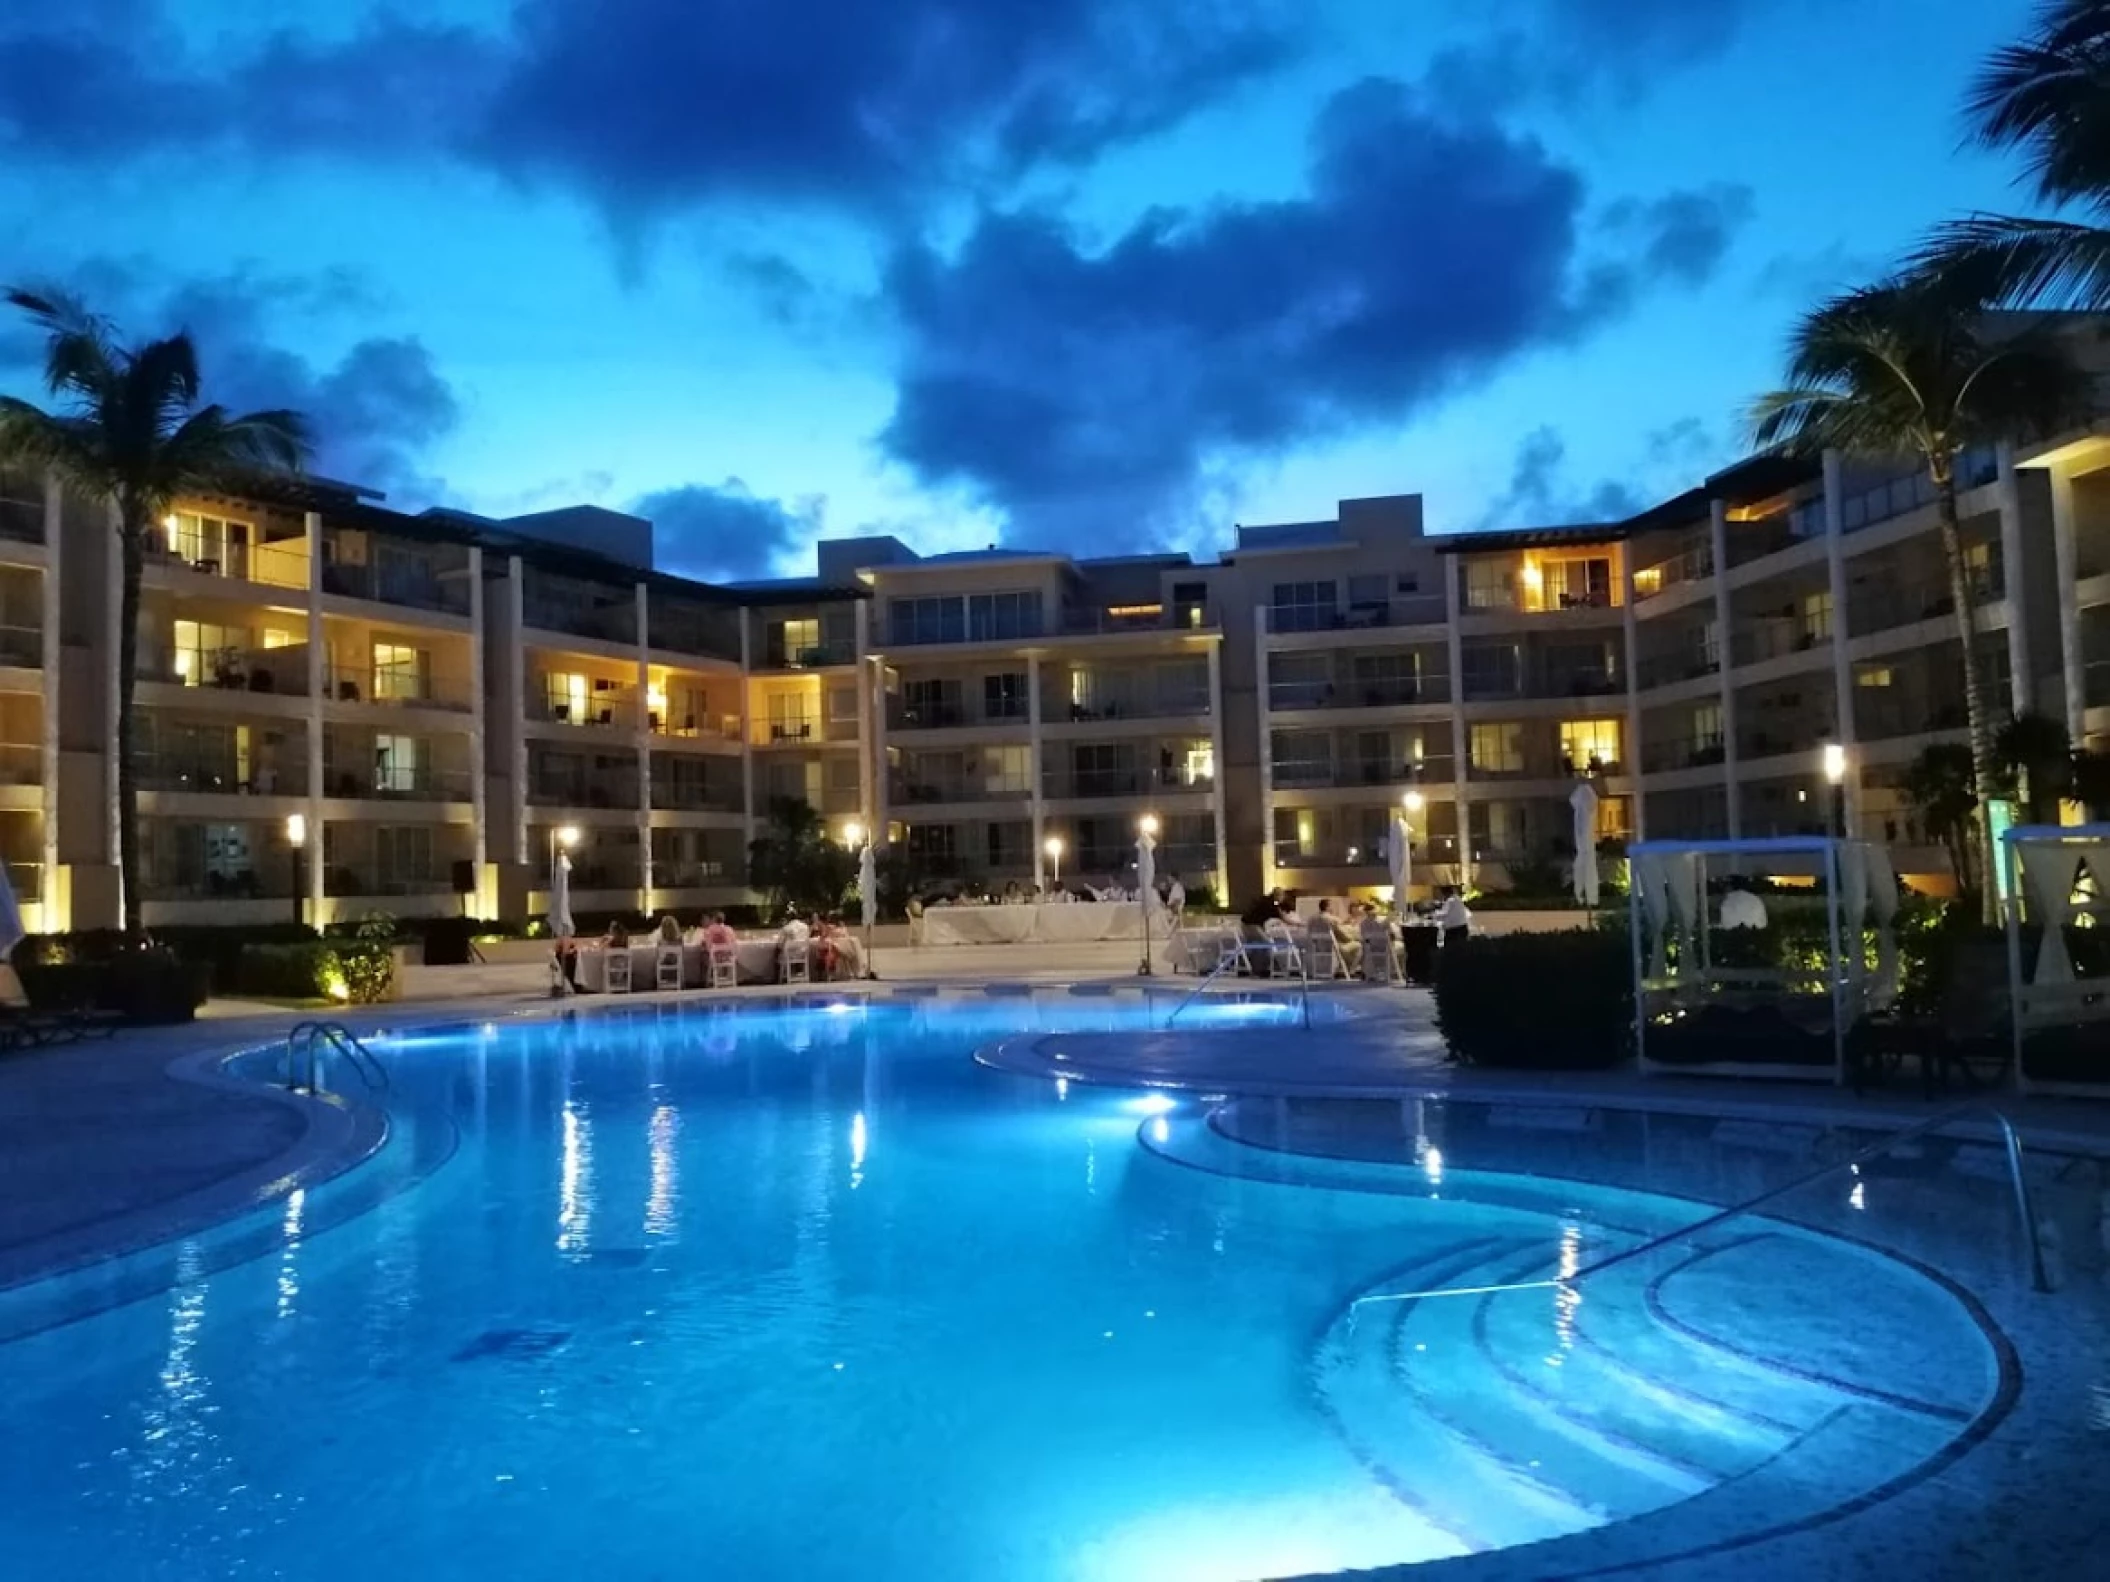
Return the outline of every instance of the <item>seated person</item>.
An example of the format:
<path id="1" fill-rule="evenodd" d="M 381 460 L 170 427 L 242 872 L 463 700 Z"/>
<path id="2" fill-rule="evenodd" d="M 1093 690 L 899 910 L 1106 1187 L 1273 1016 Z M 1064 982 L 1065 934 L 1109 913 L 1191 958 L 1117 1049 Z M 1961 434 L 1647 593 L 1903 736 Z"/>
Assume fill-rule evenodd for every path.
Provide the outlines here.
<path id="1" fill-rule="evenodd" d="M 1258 938 L 1263 935 L 1268 923 L 1285 919 L 1288 892 L 1277 889 L 1264 894 L 1249 906 L 1241 916 L 1241 925 L 1248 938 Z"/>
<path id="2" fill-rule="evenodd" d="M 830 917 L 823 926 L 822 937 L 841 975 L 853 979 L 865 977 L 866 961 L 862 942 L 839 915 Z"/>
<path id="3" fill-rule="evenodd" d="M 1318 914 L 1315 926 L 1326 930 L 1332 939 L 1342 964 L 1349 976 L 1359 975 L 1361 969 L 1363 946 L 1357 927 L 1352 927 L 1332 911 L 1330 900 L 1323 899 L 1318 902 Z M 1360 904 L 1351 902 L 1350 906 L 1352 914 Z"/>
<path id="4" fill-rule="evenodd" d="M 624 949 L 630 946 L 631 940 L 626 926 L 619 919 L 611 922 L 602 940 L 605 949 Z"/>
<path id="5" fill-rule="evenodd" d="M 1164 893 L 1164 904 L 1167 911 L 1172 914 L 1176 922 L 1183 912 L 1187 894 L 1178 878 L 1174 876 L 1169 880 Z"/>
<path id="6" fill-rule="evenodd" d="M 803 942 L 810 940 L 812 933 L 811 926 L 795 913 L 792 913 L 779 931 L 781 943 Z"/>
<path id="7" fill-rule="evenodd" d="M 671 913 L 663 915 L 659 922 L 657 930 L 657 943 L 663 946 L 679 946 L 682 942 L 682 931 L 676 918 Z"/>
<path id="8" fill-rule="evenodd" d="M 710 949 L 737 946 L 737 934 L 728 924 L 722 912 L 713 912 L 702 932 L 702 943 Z"/>

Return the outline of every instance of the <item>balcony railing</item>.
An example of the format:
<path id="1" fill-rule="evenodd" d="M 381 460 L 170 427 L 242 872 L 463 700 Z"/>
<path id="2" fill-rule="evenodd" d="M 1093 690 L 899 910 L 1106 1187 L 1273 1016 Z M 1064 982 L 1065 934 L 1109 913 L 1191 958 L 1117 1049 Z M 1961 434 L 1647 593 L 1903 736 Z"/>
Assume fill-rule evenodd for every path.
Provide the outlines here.
<path id="1" fill-rule="evenodd" d="M 1834 729 L 1828 721 L 1794 725 L 1773 725 L 1740 729 L 1737 738 L 1739 759 L 1744 762 L 1764 758 L 1807 756 L 1815 774 L 1824 743 L 1836 739 Z"/>
<path id="2" fill-rule="evenodd" d="M 577 697 L 544 687 L 530 691 L 526 706 L 529 719 L 607 729 L 630 730 L 635 726 L 635 688 L 610 686 L 597 688 Z"/>
<path id="3" fill-rule="evenodd" d="M 204 575 L 280 588 L 305 590 L 309 584 L 309 556 L 304 539 L 292 545 L 226 543 L 207 544 L 179 534 L 159 558 L 161 564 Z"/>
<path id="4" fill-rule="evenodd" d="M 21 786 L 41 784 L 43 779 L 42 750 L 38 745 L 25 743 L 0 743 L 0 784 Z"/>
<path id="5" fill-rule="evenodd" d="M 1686 651 L 1679 651 L 1642 658 L 1637 669 L 1638 683 L 1643 690 L 1671 685 L 1718 674 L 1720 667 L 1718 654 L 1696 647 Z"/>
<path id="6" fill-rule="evenodd" d="M 1647 599 L 1677 586 L 1705 580 L 1713 575 L 1714 567 L 1711 543 L 1703 543 L 1691 547 L 1662 561 L 1634 571 L 1634 589 L 1637 600 Z"/>
<path id="7" fill-rule="evenodd" d="M 333 798 L 371 800 L 468 802 L 474 798 L 472 771 L 419 767 L 412 769 L 387 769 L 376 767 L 349 769 L 325 765 L 324 794 Z"/>
<path id="8" fill-rule="evenodd" d="M 1207 690 L 1178 689 L 1159 692 L 1138 691 L 1094 696 L 1090 703 L 1052 702 L 1043 711 L 1044 723 L 1086 723 L 1132 719 L 1165 718 L 1189 718 L 1207 715 L 1211 711 Z"/>
<path id="9" fill-rule="evenodd" d="M 1740 667 L 1813 651 L 1828 644 L 1832 635 L 1829 623 L 1793 617 L 1780 617 L 1740 624 L 1731 637 L 1732 663 Z"/>
<path id="10" fill-rule="evenodd" d="M 744 870 L 740 865 L 723 861 L 705 860 L 684 861 L 654 858 L 651 865 L 653 887 L 667 890 L 696 889 L 735 886 L 744 883 Z"/>
<path id="11" fill-rule="evenodd" d="M 452 887 L 448 875 L 431 871 L 383 871 L 374 865 L 339 863 L 329 864 L 324 870 L 324 894 L 331 897 L 398 896 L 432 896 L 450 893 Z"/>
<path id="12" fill-rule="evenodd" d="M 5 866 L 10 883 L 18 900 L 26 902 L 40 901 L 42 897 L 43 863 L 34 861 L 7 861 Z"/>
<path id="13" fill-rule="evenodd" d="M 43 634 L 41 628 L 32 626 L 0 626 L 0 665 L 33 668 L 41 667 L 43 659 Z"/>
<path id="14" fill-rule="evenodd" d="M 889 798 L 896 805 L 934 804 L 987 801 L 1027 801 L 1032 795 L 1029 784 L 1000 776 L 926 776 L 906 772 L 890 779 Z"/>
<path id="15" fill-rule="evenodd" d="M 818 717 L 810 715 L 794 715 L 755 721 L 753 725 L 753 739 L 756 745 L 791 745 L 822 742 L 825 738 L 825 731 Z"/>
<path id="16" fill-rule="evenodd" d="M 620 601 L 595 606 L 585 605 L 562 599 L 538 597 L 530 588 L 523 600 L 523 624 L 528 628 L 626 645 L 634 645 L 637 640 L 635 603 L 627 594 Z"/>
<path id="17" fill-rule="evenodd" d="M 741 738 L 741 722 L 738 714 L 683 713 L 677 718 L 670 718 L 655 711 L 648 715 L 648 728 L 653 736 L 738 743 Z"/>
<path id="18" fill-rule="evenodd" d="M 368 702 L 385 705 L 431 708 L 462 712 L 474 710 L 474 698 L 468 677 L 405 668 L 331 664 L 325 667 L 326 698 L 344 702 Z"/>
<path id="19" fill-rule="evenodd" d="M 1551 699 L 1615 695 L 1624 691 L 1624 678 L 1610 667 L 1554 668 L 1528 664 L 1515 671 L 1486 670 L 1466 673 L 1463 694 L 1465 702 L 1536 698 Z"/>
<path id="20" fill-rule="evenodd" d="M 307 790 L 305 749 L 296 741 L 270 764 L 252 764 L 244 775 L 232 753 L 170 751 L 141 753 L 135 760 L 135 782 L 140 789 L 157 792 L 218 795 L 241 794 L 302 797 Z"/>
<path id="21" fill-rule="evenodd" d="M 1452 759 L 1447 755 L 1436 755 L 1410 761 L 1390 758 L 1345 757 L 1274 759 L 1271 770 L 1272 783 L 1279 789 L 1314 789 L 1376 787 L 1397 790 L 1413 784 L 1448 784 L 1452 774 Z"/>
<path id="22" fill-rule="evenodd" d="M 745 811 L 744 789 L 739 785 L 655 778 L 651 782 L 652 807 L 677 811 L 717 812 L 738 814 Z"/>
<path id="23" fill-rule="evenodd" d="M 1849 592 L 1849 621 L 1852 634 L 1859 636 L 1929 620 L 1952 619 L 1956 612 L 1948 578 L 1940 577 L 1909 579 L 1872 579 L 1856 583 Z M 1975 568 L 1969 579 L 1972 598 L 1980 606 L 2005 597 L 2004 577 L 1999 566 Z"/>
<path id="24" fill-rule="evenodd" d="M 1214 789 L 1214 779 L 1189 775 L 1180 768 L 1148 768 L 1140 767 L 1098 770 L 1048 769 L 1044 775 L 1044 796 L 1053 799 L 1121 798 L 1165 794 L 1206 793 Z"/>
<path id="25" fill-rule="evenodd" d="M 536 804 L 571 807 L 633 809 L 638 806 L 638 782 L 635 777 L 543 767 L 531 769 L 529 779 L 529 801 Z"/>
<path id="26" fill-rule="evenodd" d="M 290 899 L 294 892 L 293 863 L 282 854 L 277 862 L 268 858 L 245 867 L 209 872 L 202 871 L 179 860 L 162 866 L 149 852 L 142 887 L 144 899 L 154 902 Z"/>
<path id="27" fill-rule="evenodd" d="M 1115 608 L 1066 608 L 1061 611 L 1055 630 L 1058 635 L 1081 636 L 1160 631 L 1192 631 L 1215 630 L 1219 624 L 1213 607 L 1199 602 L 1158 608 L 1145 607 L 1131 611 Z"/>
<path id="28" fill-rule="evenodd" d="M 1960 695 L 1911 698 L 1893 698 L 1870 694 L 1894 689 L 1859 688 L 1854 703 L 1855 733 L 1865 741 L 1960 730 L 1968 725 L 1967 707 Z"/>
<path id="29" fill-rule="evenodd" d="M 464 550 L 458 566 L 443 567 L 416 556 L 400 557 L 385 553 L 378 562 L 325 560 L 320 580 L 323 593 L 464 617 L 472 610 L 467 554 Z"/>
<path id="30" fill-rule="evenodd" d="M 1270 680 L 1269 701 L 1270 711 L 1279 712 L 1330 709 L 1350 709 L 1443 704 L 1449 701 L 1448 677 L 1438 675 L 1374 680 L 1312 681 Z"/>
<path id="31" fill-rule="evenodd" d="M 1448 617 L 1441 594 L 1400 595 L 1383 601 L 1374 600 L 1322 605 L 1280 605 L 1268 607 L 1266 628 L 1273 635 L 1329 631 L 1375 630 L 1424 625 L 1443 625 Z"/>
<path id="32" fill-rule="evenodd" d="M 1380 871 L 1386 869 L 1387 862 L 1380 842 L 1352 842 L 1335 838 L 1307 843 L 1286 836 L 1272 842 L 1275 867 L 1292 869 L 1353 868 Z M 1416 851 L 1417 863 L 1422 855 Z"/>
<path id="33" fill-rule="evenodd" d="M 839 640 L 802 645 L 791 648 L 772 644 L 765 649 L 762 665 L 767 668 L 800 670 L 842 666 L 854 663 L 856 659 L 856 647 L 853 640 Z"/>
<path id="34" fill-rule="evenodd" d="M 194 687 L 201 691 L 254 693 L 307 697 L 309 690 L 307 652 L 305 646 L 269 649 L 230 647 L 207 654 L 139 653 L 135 675 L 139 681 Z"/>
<path id="35" fill-rule="evenodd" d="M 889 709 L 889 729 L 913 731 L 1026 724 L 1031 716 L 1026 699 L 1018 698 L 993 706 L 984 701 L 977 707 L 962 701 L 943 700 L 897 704 Z"/>
<path id="36" fill-rule="evenodd" d="M 1720 731 L 1665 737 L 1643 734 L 1642 760 L 1645 773 L 1663 773 L 1722 764 L 1725 759 L 1725 739 Z"/>

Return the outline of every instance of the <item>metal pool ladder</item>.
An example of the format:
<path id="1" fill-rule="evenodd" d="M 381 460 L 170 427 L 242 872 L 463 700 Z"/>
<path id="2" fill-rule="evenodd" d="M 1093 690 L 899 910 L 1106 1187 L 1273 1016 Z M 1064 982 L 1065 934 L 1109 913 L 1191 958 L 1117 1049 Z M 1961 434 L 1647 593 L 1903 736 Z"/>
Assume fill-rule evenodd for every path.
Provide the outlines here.
<path id="1" fill-rule="evenodd" d="M 1220 957 L 1217 965 L 1191 989 L 1167 1017 L 1166 1030 L 1170 1030 L 1177 1018 L 1223 975 L 1241 965 L 1250 942 L 1242 941 L 1239 950 Z M 1304 1031 L 1311 1031 L 1310 982 L 1307 962 L 1300 950 L 1297 957 L 1301 987 L 1301 1024 Z M 1269 940 L 1268 947 L 1271 951 L 1277 947 Z"/>
<path id="2" fill-rule="evenodd" d="M 2054 1290 L 2024 1173 L 2021 1142 L 2013 1125 L 2001 1111 L 1976 1102 L 1954 1106 L 1898 1131 L 1883 1136 L 1852 1154 L 1709 1216 L 1583 1266 L 1568 1275 L 1537 1280 L 1442 1288 L 1412 1292 L 1372 1294 L 1357 1298 L 1350 1307 L 1454 1296 L 1489 1295 L 1510 1291 L 1569 1287 L 1669 1244 L 1714 1228 L 1827 1176 L 1853 1168 L 1892 1149 L 1899 1144 L 1943 1129 L 1959 1120 L 1980 1115 L 1992 1118 L 2002 1134 L 2015 1204 L 2027 1241 L 2034 1289 L 2042 1294 Z"/>
<path id="3" fill-rule="evenodd" d="M 320 1093 L 324 1053 L 340 1054 L 358 1074 L 369 1089 L 386 1089 L 389 1085 L 387 1073 L 368 1048 L 343 1023 L 313 1019 L 298 1023 L 287 1033 L 285 1063 L 286 1083 L 290 1090 Z"/>

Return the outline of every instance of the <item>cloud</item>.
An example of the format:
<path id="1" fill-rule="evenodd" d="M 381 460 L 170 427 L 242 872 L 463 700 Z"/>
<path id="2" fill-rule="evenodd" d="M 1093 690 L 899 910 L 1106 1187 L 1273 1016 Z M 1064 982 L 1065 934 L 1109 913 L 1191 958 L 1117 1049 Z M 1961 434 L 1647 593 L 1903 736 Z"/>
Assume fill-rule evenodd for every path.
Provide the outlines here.
<path id="1" fill-rule="evenodd" d="M 360 275 L 331 269 L 310 275 L 274 274 L 243 265 L 222 274 L 167 281 L 145 260 L 97 258 L 51 275 L 116 320 L 120 335 L 140 339 L 188 329 L 197 343 L 206 399 L 237 410 L 290 407 L 308 416 L 317 447 L 310 466 L 317 474 L 384 490 L 395 504 L 430 503 L 444 494 L 444 485 L 423 470 L 424 456 L 457 428 L 461 417 L 460 400 L 417 337 L 362 336 L 333 360 L 312 358 L 285 345 L 285 331 L 308 332 L 337 317 L 367 318 L 383 301 Z M 15 331 L 0 340 L 0 373 L 16 370 L 12 384 L 27 388 L 40 347 Z"/>
<path id="2" fill-rule="evenodd" d="M 737 476 L 715 486 L 693 484 L 647 493 L 624 509 L 654 523 L 655 563 L 662 569 L 710 580 L 748 580 L 783 574 L 808 553 L 822 530 L 823 502 L 816 498 L 790 504 L 754 495 Z"/>
<path id="3" fill-rule="evenodd" d="M 1457 0 L 1451 11 L 1468 29 L 1467 36 L 1436 51 L 1427 73 L 1432 91 L 1445 105 L 1488 111 L 1531 101 L 1598 104 L 1647 92 L 1659 79 L 1727 52 L 1744 30 L 1765 13 L 1786 8 L 1794 0 L 1510 0 L 1501 24 L 1488 28 L 1486 0 Z"/>
<path id="4" fill-rule="evenodd" d="M 1585 182 L 1536 143 L 1488 123 L 1447 118 L 1403 84 L 1374 78 L 1336 94 L 1313 124 L 1308 194 L 1292 200 L 1156 212 L 1096 250 L 1058 220 L 1035 212 L 986 214 L 952 258 L 915 246 L 897 254 L 887 280 L 907 347 L 882 448 L 929 484 L 954 486 L 1009 518 L 1011 533 L 1056 542 L 1103 544 L 1109 534 L 1177 535 L 1202 483 L 1226 458 L 1269 456 L 1295 443 L 1403 420 L 1535 348 L 1571 342 L 1621 312 L 1654 284 L 1688 285 L 1705 273 L 1739 216 L 1717 195 L 1682 195 L 1625 207 L 1607 233 L 1617 252 L 1588 253 Z"/>
<path id="5" fill-rule="evenodd" d="M 1608 479 L 1579 492 L 1570 489 L 1565 480 L 1567 453 L 1565 441 L 1553 427 L 1543 426 L 1527 434 L 1519 444 L 1508 489 L 1492 503 L 1474 525 L 1476 531 L 1518 527 L 1572 525 L 1623 520 L 1645 509 L 1649 501 L 1629 485 Z"/>
<path id="6" fill-rule="evenodd" d="M 415 22 L 391 10 L 363 17 L 349 33 L 320 36 L 287 27 L 191 49 L 154 0 L 94 0 L 129 12 L 126 26 L 59 8 L 0 20 L 0 149 L 112 165 L 163 150 L 333 154 L 353 158 L 451 155 L 519 179 L 566 186 L 624 222 L 726 197 L 809 200 L 866 213 L 893 214 L 958 183 L 1005 179 L 1040 165 L 1084 163 L 1106 148 L 1154 133 L 1293 58 L 1313 31 L 1289 0 L 743 0 L 518 0 L 506 25 L 490 30 Z"/>

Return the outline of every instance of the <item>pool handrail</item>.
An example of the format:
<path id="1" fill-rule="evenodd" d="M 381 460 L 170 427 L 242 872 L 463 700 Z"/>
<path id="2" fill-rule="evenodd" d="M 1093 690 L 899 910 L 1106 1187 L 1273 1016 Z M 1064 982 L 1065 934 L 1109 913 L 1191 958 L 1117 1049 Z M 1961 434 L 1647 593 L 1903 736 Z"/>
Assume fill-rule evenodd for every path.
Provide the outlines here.
<path id="1" fill-rule="evenodd" d="M 285 1067 L 288 1087 L 314 1093 L 321 1091 L 321 1051 L 325 1046 L 344 1056 L 369 1089 L 386 1089 L 389 1085 L 386 1071 L 365 1045 L 342 1023 L 325 1020 L 307 1020 L 294 1025 L 287 1033 Z M 306 1083 L 299 1081 L 304 1068 Z"/>
<path id="2" fill-rule="evenodd" d="M 1281 947 L 1273 939 L 1260 942 L 1242 941 L 1238 950 L 1220 956 L 1217 964 L 1169 1013 L 1165 1026 L 1169 1031 L 1177 1018 L 1221 976 L 1245 963 L 1245 953 L 1254 943 L 1264 943 L 1270 953 Z M 1301 984 L 1301 1024 L 1304 1031 L 1311 1031 L 1310 984 L 1308 965 L 1303 954 L 1290 945 L 1297 962 Z"/>
<path id="3" fill-rule="evenodd" d="M 2002 1135 L 2017 1210 L 2028 1243 L 2033 1288 L 2043 1294 L 2054 1290 L 2024 1174 L 2021 1141 L 2011 1121 L 1999 1109 L 1973 1101 L 1950 1107 L 1898 1131 L 1888 1133 L 1851 1154 L 1720 1211 L 1583 1266 L 1567 1274 L 1544 1279 L 1394 1293 L 1374 1293 L 1357 1298 L 1350 1307 L 1442 1297 L 1497 1294 L 1509 1291 L 1565 1288 L 1676 1242 L 1737 1218 L 1816 1181 L 1879 1156 L 1899 1144 L 1940 1130 L 1959 1120 L 1983 1114 L 1996 1122 Z"/>

